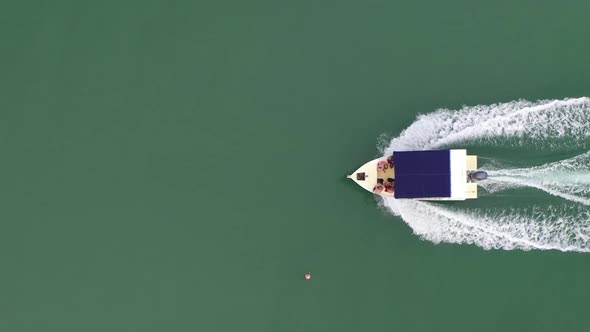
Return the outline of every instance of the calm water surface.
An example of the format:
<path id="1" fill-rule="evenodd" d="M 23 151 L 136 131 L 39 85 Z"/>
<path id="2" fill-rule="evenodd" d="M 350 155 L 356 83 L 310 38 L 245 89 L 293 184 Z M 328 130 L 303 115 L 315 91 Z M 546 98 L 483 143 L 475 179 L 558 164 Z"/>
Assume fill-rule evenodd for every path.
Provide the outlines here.
<path id="1" fill-rule="evenodd" d="M 7 1 L 0 12 L 0 129 L 1 173 L 0 246 L 0 330 L 5 331 L 461 331 L 583 331 L 589 329 L 590 255 L 552 251 L 485 250 L 474 245 L 436 244 L 419 238 L 403 220 L 386 212 L 372 196 L 345 179 L 345 175 L 378 154 L 379 136 L 395 137 L 421 113 L 474 104 L 590 96 L 589 2 L 496 1 L 485 5 L 468 1 L 439 2 L 360 1 L 69 1 Z M 501 157 L 518 159 L 520 155 L 501 150 Z M 306 271 L 313 271 L 313 281 L 302 280 Z M 496 202 L 479 200 L 480 207 Z M 513 204 L 527 204 L 526 196 Z"/>

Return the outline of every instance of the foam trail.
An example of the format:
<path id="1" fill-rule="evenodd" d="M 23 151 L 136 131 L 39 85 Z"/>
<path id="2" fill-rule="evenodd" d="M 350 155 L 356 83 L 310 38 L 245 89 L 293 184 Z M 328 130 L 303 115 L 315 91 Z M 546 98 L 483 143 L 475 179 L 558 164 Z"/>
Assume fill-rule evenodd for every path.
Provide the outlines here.
<path id="1" fill-rule="evenodd" d="M 505 146 L 507 144 L 518 146 L 529 144 L 544 144 L 543 149 L 561 148 L 564 144 L 571 145 L 587 143 L 590 136 L 590 98 L 584 97 L 573 99 L 531 102 L 522 100 L 486 106 L 482 105 L 471 107 L 464 107 L 457 111 L 442 109 L 430 114 L 422 115 L 387 146 L 382 148 L 384 154 L 389 154 L 395 150 L 423 150 L 440 148 L 459 143 L 485 143 Z M 551 142 L 547 143 L 550 138 L 559 138 L 563 142 Z"/>
<path id="2" fill-rule="evenodd" d="M 527 250 L 536 249 L 586 252 L 590 252 L 590 211 L 586 209 L 578 209 L 574 207 L 552 208 L 533 208 L 526 210 L 512 210 L 508 209 L 487 211 L 458 211 L 428 202 L 405 200 L 396 201 L 387 197 L 385 205 L 390 206 L 394 201 L 397 211 L 416 234 L 435 243 L 445 242 L 475 244 L 485 249 L 516 249 Z"/>
<path id="3" fill-rule="evenodd" d="M 569 159 L 546 164 L 541 166 L 501 170 L 487 170 L 491 181 L 485 181 L 481 183 L 482 187 L 491 192 L 495 192 L 506 189 L 518 187 L 530 187 L 538 189 L 567 200 L 590 206 L 590 151 Z"/>
<path id="4" fill-rule="evenodd" d="M 570 201 L 580 203 L 586 205 L 590 205 L 590 199 L 579 197 L 579 196 L 566 193 L 557 189 L 554 189 L 550 186 L 535 183 L 524 180 L 518 180 L 513 178 L 503 177 L 494 178 L 494 181 L 502 182 L 506 184 L 512 184 L 516 187 L 529 187 L 538 189 L 546 192 L 554 196 L 560 197 Z"/>
<path id="5" fill-rule="evenodd" d="M 590 252 L 590 151 L 576 157 L 539 166 L 511 169 L 496 167 L 488 169 L 490 180 L 482 182 L 485 189 L 492 193 L 509 188 L 533 187 L 565 200 L 555 207 L 540 206 L 517 209 L 513 208 L 467 210 L 429 202 L 383 198 L 383 205 L 395 214 L 400 216 L 419 236 L 432 242 L 463 243 L 474 244 L 486 249 L 514 249 L 529 250 L 533 249 Z M 577 151 L 590 148 L 590 98 L 583 98 L 531 102 L 522 100 L 486 106 L 464 107 L 457 111 L 443 109 L 421 116 L 397 137 L 381 147 L 381 151 L 387 156 L 394 151 L 448 148 L 459 148 L 468 145 L 480 145 L 533 149 L 540 151 Z"/>

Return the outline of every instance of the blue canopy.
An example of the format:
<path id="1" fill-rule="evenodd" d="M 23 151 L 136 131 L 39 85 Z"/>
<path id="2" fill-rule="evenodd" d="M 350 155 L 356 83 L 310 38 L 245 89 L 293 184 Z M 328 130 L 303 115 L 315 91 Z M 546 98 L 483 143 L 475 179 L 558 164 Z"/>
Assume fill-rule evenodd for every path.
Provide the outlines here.
<path id="1" fill-rule="evenodd" d="M 412 151 L 394 152 L 393 155 L 395 174 L 395 198 L 418 198 L 447 197 L 451 196 L 450 150 L 438 150 L 434 151 Z"/>

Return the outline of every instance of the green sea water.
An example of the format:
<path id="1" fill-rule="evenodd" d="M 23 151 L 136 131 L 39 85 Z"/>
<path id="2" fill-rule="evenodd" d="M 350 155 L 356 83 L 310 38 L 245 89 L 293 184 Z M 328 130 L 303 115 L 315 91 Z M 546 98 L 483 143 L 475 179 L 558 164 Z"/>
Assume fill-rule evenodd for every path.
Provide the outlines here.
<path id="1" fill-rule="evenodd" d="M 590 331 L 590 253 L 510 247 L 493 239 L 472 236 L 505 216 L 506 223 L 529 219 L 528 235 L 540 224 L 568 219 L 565 243 L 587 248 L 590 240 L 583 238 L 588 220 L 583 203 L 569 201 L 536 188 L 493 190 L 476 201 L 405 208 L 405 219 L 390 211 L 390 207 L 344 177 L 386 149 L 419 116 L 445 107 L 451 113 L 465 105 L 487 105 L 521 100 L 561 100 L 590 95 L 590 3 L 586 1 L 417 1 L 96 1 L 6 1 L 0 7 L 0 203 L 0 331 L 454 331 Z M 468 147 L 498 176 L 552 188 L 542 170 L 529 179 L 508 168 L 527 168 L 576 157 L 589 150 L 590 140 L 583 130 L 557 144 L 550 129 L 547 134 L 507 140 L 465 139 L 445 147 Z M 448 228 L 436 218 L 442 209 L 462 223 L 466 212 L 479 227 Z M 571 127 L 586 128 L 584 116 L 554 120 Z M 560 182 L 584 175 L 584 159 L 574 173 L 560 174 Z M 543 118 L 535 118 L 538 132 L 543 132 Z M 308 270 L 314 275 L 310 282 L 302 278 Z M 547 231 L 559 235 L 563 227 Z"/>

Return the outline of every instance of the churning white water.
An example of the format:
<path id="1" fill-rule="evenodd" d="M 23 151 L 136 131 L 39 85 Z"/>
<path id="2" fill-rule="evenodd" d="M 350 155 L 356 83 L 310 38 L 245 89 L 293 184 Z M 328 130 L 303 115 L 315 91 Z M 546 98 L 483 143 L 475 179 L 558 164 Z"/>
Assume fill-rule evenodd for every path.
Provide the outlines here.
<path id="1" fill-rule="evenodd" d="M 465 107 L 456 111 L 442 109 L 426 115 L 422 115 L 396 138 L 394 138 L 384 152 L 388 154 L 396 150 L 417 150 L 434 149 L 466 142 L 476 143 L 505 144 L 507 138 L 512 138 L 511 143 L 516 145 L 532 143 L 542 145 L 546 149 L 559 145 L 559 141 L 553 142 L 557 138 L 567 138 L 567 144 L 577 144 L 581 142 L 587 142 L 590 138 L 590 98 L 585 97 L 574 99 L 531 102 L 525 101 L 517 101 L 486 106 L 482 105 L 470 107 Z"/>
<path id="2" fill-rule="evenodd" d="M 572 158 L 550 163 L 540 166 L 523 168 L 488 170 L 490 177 L 489 181 L 484 181 L 479 184 L 489 192 L 496 192 L 507 189 L 521 187 L 530 187 L 538 189 L 552 195 L 560 197 L 567 200 L 585 205 L 590 207 L 590 151 Z"/>
<path id="3" fill-rule="evenodd" d="M 520 101 L 484 106 L 465 107 L 457 111 L 442 109 L 419 117 L 408 128 L 382 148 L 383 154 L 388 155 L 394 151 L 451 148 L 460 148 L 470 145 L 509 148 L 523 148 L 539 151 L 550 156 L 552 152 L 583 150 L 588 151 L 566 159 L 535 166 L 512 168 L 499 162 L 492 162 L 482 168 L 488 171 L 489 179 L 480 183 L 490 196 L 479 197 L 485 199 L 507 189 L 532 188 L 561 201 L 554 206 L 536 204 L 532 198 L 529 206 L 512 207 L 508 198 L 504 208 L 491 208 L 467 209 L 423 201 L 384 199 L 383 204 L 393 213 L 402 217 L 418 236 L 433 242 L 464 243 L 477 245 L 486 249 L 552 249 L 566 251 L 590 252 L 590 150 L 590 98 L 575 99 L 549 100 L 534 102 Z"/>

